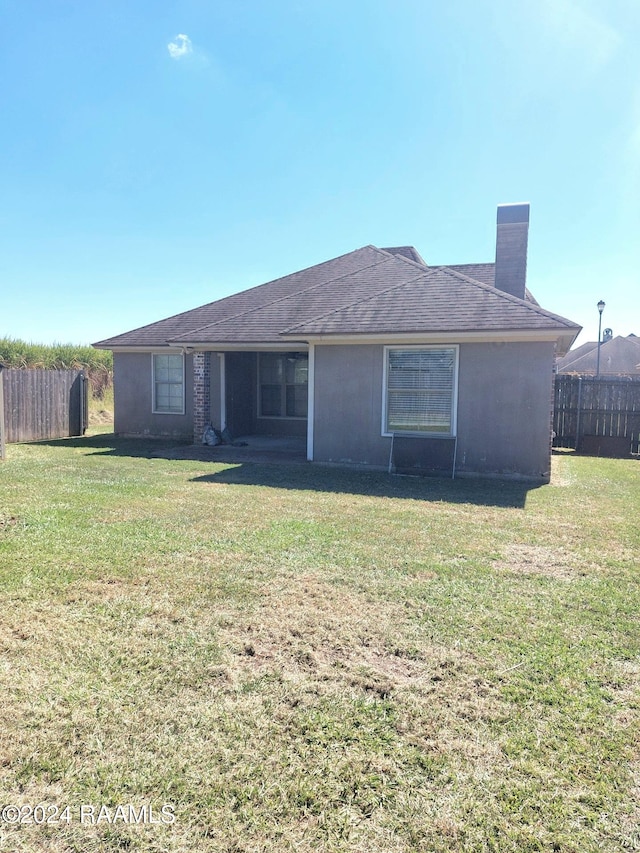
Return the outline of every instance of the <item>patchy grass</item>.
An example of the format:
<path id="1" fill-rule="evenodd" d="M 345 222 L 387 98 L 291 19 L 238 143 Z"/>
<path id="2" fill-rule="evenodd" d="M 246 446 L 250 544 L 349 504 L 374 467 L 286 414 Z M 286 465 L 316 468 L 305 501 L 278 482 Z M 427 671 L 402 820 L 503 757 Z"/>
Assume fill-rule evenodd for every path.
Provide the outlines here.
<path id="1" fill-rule="evenodd" d="M 0 804 L 70 806 L 68 823 L 0 827 L 1 851 L 290 851 L 581 851 L 640 850 L 638 555 L 639 551 L 640 469 L 637 462 L 557 456 L 552 485 L 528 491 L 513 483 L 405 479 L 303 466 L 227 465 L 154 458 L 151 444 L 100 437 L 13 447 L 0 470 L 0 648 Z M 152 806 L 156 820 L 164 803 L 175 808 L 173 824 L 80 821 L 80 807 Z"/>

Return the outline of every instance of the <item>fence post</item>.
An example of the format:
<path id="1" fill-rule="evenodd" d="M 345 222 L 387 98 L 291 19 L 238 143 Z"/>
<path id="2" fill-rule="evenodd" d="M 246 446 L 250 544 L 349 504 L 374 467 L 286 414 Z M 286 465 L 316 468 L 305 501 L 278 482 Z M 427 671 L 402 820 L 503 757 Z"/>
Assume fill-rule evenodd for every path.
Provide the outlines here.
<path id="1" fill-rule="evenodd" d="M 88 404 L 88 381 L 83 370 L 79 374 L 79 435 L 84 436 L 87 426 Z"/>
<path id="2" fill-rule="evenodd" d="M 4 383 L 3 374 L 3 365 L 0 363 L 0 461 L 4 461 L 6 459 L 5 436 L 5 424 L 4 401 L 4 392 L 3 387 Z"/>
<path id="3" fill-rule="evenodd" d="M 580 443 L 581 410 L 582 400 L 582 375 L 578 379 L 578 396 L 576 418 L 576 427 L 575 450 L 578 451 Z"/>
<path id="4" fill-rule="evenodd" d="M 84 420 L 82 426 L 82 435 L 84 436 L 89 426 L 89 398 L 91 386 L 89 378 L 86 373 L 83 373 L 83 390 Z"/>

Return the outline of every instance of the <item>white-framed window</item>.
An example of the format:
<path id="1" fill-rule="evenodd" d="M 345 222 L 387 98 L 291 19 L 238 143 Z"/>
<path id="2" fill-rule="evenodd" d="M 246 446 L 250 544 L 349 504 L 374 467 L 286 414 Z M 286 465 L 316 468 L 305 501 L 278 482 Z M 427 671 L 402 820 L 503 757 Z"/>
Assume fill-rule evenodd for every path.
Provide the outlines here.
<path id="1" fill-rule="evenodd" d="M 458 346 L 427 346 L 384 347 L 384 381 L 383 434 L 401 433 L 453 437 L 456 433 Z"/>
<path id="2" fill-rule="evenodd" d="M 304 352 L 281 353 L 277 352 L 259 353 L 258 364 L 258 417 L 295 418 L 306 418 L 308 410 L 308 354 Z"/>
<path id="3" fill-rule="evenodd" d="M 154 413 L 169 414 L 185 414 L 185 381 L 184 358 L 182 354 L 153 353 L 152 358 L 152 390 L 153 396 L 152 409 Z"/>

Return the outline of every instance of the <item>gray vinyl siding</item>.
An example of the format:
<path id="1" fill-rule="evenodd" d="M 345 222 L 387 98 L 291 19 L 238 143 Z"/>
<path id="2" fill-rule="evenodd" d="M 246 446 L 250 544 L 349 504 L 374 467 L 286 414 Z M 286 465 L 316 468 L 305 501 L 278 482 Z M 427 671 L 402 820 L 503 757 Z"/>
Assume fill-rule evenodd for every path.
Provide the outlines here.
<path id="1" fill-rule="evenodd" d="M 509 343 L 467 344 L 460 347 L 457 468 L 462 472 L 521 476 L 544 482 L 549 479 L 554 344 L 547 342 L 531 343 Z"/>
<path id="2" fill-rule="evenodd" d="M 458 385 L 456 468 L 459 474 L 519 477 L 544 482 L 549 478 L 552 375 L 554 348 L 552 343 L 460 343 Z M 315 353 L 315 415 L 313 459 L 318 462 L 349 464 L 385 468 L 389 465 L 390 438 L 382 435 L 383 375 L 383 347 L 376 345 L 317 345 Z"/>
<path id="3" fill-rule="evenodd" d="M 390 439 L 381 436 L 383 364 L 383 347 L 376 345 L 318 345 L 315 349 L 315 394 L 314 461 L 381 467 L 388 465 Z"/>
<path id="4" fill-rule="evenodd" d="M 150 352 L 134 353 L 115 353 L 114 355 L 114 398 L 115 418 L 114 429 L 117 434 L 146 437 L 193 439 L 193 369 L 191 356 L 185 356 L 185 415 L 152 413 L 152 360 Z"/>

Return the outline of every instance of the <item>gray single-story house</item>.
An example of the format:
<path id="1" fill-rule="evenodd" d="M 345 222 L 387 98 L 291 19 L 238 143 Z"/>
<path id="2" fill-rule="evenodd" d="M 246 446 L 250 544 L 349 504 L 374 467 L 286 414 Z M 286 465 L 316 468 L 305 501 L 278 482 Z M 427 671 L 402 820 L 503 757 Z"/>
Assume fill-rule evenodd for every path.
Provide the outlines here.
<path id="1" fill-rule="evenodd" d="M 188 438 L 200 444 L 207 422 L 238 437 L 256 435 L 297 436 L 306 441 L 308 461 L 411 471 L 441 471 L 451 474 L 514 477 L 543 482 L 549 480 L 554 360 L 568 351 L 581 327 L 540 307 L 526 287 L 529 204 L 499 206 L 495 263 L 429 266 L 413 247 L 378 248 L 371 245 L 242 292 L 94 344 L 114 352 L 115 432 L 127 436 Z"/>

